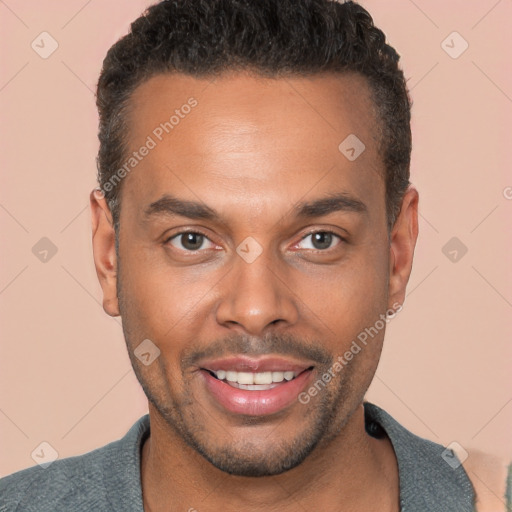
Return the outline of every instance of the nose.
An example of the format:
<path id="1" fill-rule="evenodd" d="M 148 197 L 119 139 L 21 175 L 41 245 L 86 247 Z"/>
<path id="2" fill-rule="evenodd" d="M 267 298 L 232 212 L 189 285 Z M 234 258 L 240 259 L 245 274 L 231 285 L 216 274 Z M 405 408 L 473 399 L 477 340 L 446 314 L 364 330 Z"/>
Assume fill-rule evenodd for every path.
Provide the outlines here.
<path id="1" fill-rule="evenodd" d="M 236 254 L 233 267 L 219 284 L 220 288 L 220 298 L 216 313 L 217 320 L 219 324 L 252 336 L 264 336 L 268 330 L 277 325 L 285 326 L 296 324 L 299 314 L 296 299 L 290 285 L 285 282 L 285 277 L 282 266 L 262 254 L 255 261 L 247 262 Z"/>

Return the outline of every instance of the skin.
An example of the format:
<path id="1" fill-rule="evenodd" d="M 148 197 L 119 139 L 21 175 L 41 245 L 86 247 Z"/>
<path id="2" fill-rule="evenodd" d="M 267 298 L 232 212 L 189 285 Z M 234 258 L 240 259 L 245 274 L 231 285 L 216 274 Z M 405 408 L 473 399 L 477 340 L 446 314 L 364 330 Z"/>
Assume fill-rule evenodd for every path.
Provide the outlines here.
<path id="1" fill-rule="evenodd" d="M 208 82 L 177 74 L 157 75 L 139 86 L 132 95 L 128 139 L 130 149 L 138 149 L 154 129 L 192 96 L 199 104 L 123 179 L 118 256 L 115 250 L 112 216 L 102 195 L 91 191 L 94 260 L 104 296 L 103 307 L 110 316 L 120 315 L 132 364 L 149 401 L 151 435 L 142 448 L 141 478 L 146 510 L 250 511 L 297 510 L 355 511 L 399 509 L 398 471 L 390 439 L 374 439 L 365 433 L 362 400 L 376 370 L 384 337 L 384 328 L 307 405 L 296 402 L 280 412 L 261 417 L 233 414 L 220 407 L 207 391 L 195 355 L 205 350 L 218 354 L 276 355 L 301 362 L 313 360 L 312 382 L 317 380 L 365 328 L 374 325 L 380 314 L 404 301 L 418 232 L 418 192 L 411 186 L 404 195 L 400 213 L 390 234 L 386 227 L 384 171 L 378 151 L 378 123 L 366 79 L 357 75 L 321 75 L 271 80 L 235 72 Z M 219 212 L 222 222 L 163 215 L 145 222 L 143 210 L 165 194 L 205 204 Z M 305 219 L 293 215 L 294 205 L 342 192 L 366 204 L 366 212 L 340 211 Z M 355 161 L 349 161 L 337 148 L 349 134 L 356 134 L 367 148 Z M 259 243 L 263 252 L 251 264 L 241 258 L 235 249 L 250 235 Z M 147 367 L 132 352 L 146 338 L 159 348 L 160 356 Z M 184 229 L 207 235 L 200 249 L 189 253 L 186 237 L 169 238 Z M 323 246 L 313 245 L 312 230 L 337 234 Z M 240 476 L 245 473 L 264 472 L 269 476 Z"/>

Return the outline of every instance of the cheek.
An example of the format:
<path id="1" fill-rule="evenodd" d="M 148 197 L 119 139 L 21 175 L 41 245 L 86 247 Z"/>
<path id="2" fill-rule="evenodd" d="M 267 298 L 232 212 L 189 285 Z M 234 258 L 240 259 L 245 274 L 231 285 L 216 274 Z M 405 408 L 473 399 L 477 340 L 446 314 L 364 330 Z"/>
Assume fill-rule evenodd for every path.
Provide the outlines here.
<path id="1" fill-rule="evenodd" d="M 336 340 L 345 340 L 356 335 L 363 329 L 374 323 L 381 313 L 385 312 L 387 308 L 387 263 L 382 256 L 371 250 L 358 250 L 353 256 L 338 266 L 318 268 L 312 273 L 297 275 L 295 286 L 291 286 L 305 306 L 304 314 L 315 316 L 323 333 L 336 335 Z"/>
<path id="2" fill-rule="evenodd" d="M 141 246 L 132 249 L 122 256 L 121 274 L 123 297 L 125 303 L 123 319 L 141 336 L 161 341 L 183 339 L 193 340 L 201 338 L 200 333 L 207 323 L 211 328 L 215 322 L 213 312 L 219 301 L 227 298 L 218 296 L 219 286 L 227 294 L 236 292 L 236 286 L 225 290 L 220 282 L 224 276 L 229 282 L 228 268 L 215 266 L 173 267 L 168 263 L 164 250 Z M 287 269 L 285 279 L 289 285 L 280 288 L 280 293 L 288 295 L 284 299 L 296 303 L 302 325 L 313 326 L 326 341 L 334 334 L 336 343 L 348 341 L 374 322 L 387 308 L 387 262 L 384 243 L 355 246 L 344 260 L 335 265 L 306 265 Z"/>
<path id="3" fill-rule="evenodd" d="M 138 316 L 161 318 L 173 312 L 175 307 L 171 307 L 173 300 L 179 306 L 178 298 L 183 290 L 177 284 L 163 257 L 156 257 L 161 251 L 153 247 L 146 247 L 142 244 L 134 244 L 121 256 L 121 274 L 123 294 L 125 299 L 129 299 L 131 305 L 135 308 Z"/>
<path id="4" fill-rule="evenodd" d="M 133 344 L 138 339 L 148 338 L 155 341 L 161 349 L 167 353 L 178 352 L 180 348 L 178 340 L 190 340 L 198 337 L 193 333 L 201 328 L 201 319 L 205 319 L 205 306 L 208 302 L 208 291 L 218 279 L 210 279 L 204 274 L 200 279 L 191 275 L 190 269 L 182 268 L 170 268 L 162 254 L 158 259 L 153 257 L 149 250 L 140 249 L 133 251 L 136 257 L 123 257 L 119 277 L 122 283 L 121 312 Z"/>

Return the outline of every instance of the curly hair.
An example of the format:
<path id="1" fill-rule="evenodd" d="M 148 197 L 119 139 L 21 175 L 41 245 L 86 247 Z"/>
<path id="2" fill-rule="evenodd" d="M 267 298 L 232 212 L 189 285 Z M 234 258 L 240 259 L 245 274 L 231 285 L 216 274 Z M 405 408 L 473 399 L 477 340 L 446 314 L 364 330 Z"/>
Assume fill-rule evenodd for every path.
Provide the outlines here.
<path id="1" fill-rule="evenodd" d="M 384 165 L 388 231 L 392 228 L 399 212 L 403 195 L 409 184 L 411 141 L 410 118 L 411 103 L 403 73 L 399 66 L 399 55 L 385 40 L 385 34 L 374 25 L 372 17 L 363 7 L 352 1 L 342 3 L 332 0 L 166 0 L 153 5 L 131 24 L 131 31 L 110 48 L 104 60 L 97 88 L 97 104 L 100 121 L 99 125 L 98 182 L 111 212 L 117 236 L 119 226 L 121 185 L 108 188 L 104 186 L 122 164 L 127 150 L 125 136 L 127 132 L 126 115 L 131 95 L 137 87 L 153 76 L 162 73 L 180 73 L 199 78 L 218 76 L 227 71 L 248 70 L 267 77 L 294 76 L 308 76 L 324 72 L 347 73 L 355 72 L 365 77 L 369 85 L 379 121 L 379 154 Z"/>

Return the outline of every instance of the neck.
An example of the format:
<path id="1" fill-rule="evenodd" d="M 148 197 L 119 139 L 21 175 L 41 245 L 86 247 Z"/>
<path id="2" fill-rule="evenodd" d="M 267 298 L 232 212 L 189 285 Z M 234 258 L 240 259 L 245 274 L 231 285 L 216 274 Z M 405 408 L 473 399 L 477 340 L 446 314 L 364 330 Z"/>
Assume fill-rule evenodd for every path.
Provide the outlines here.
<path id="1" fill-rule="evenodd" d="M 216 468 L 172 432 L 159 414 L 150 404 L 151 434 L 143 445 L 141 457 L 141 476 L 145 510 L 152 512 L 167 511 L 172 503 L 172 510 L 215 510 L 252 512 L 261 510 L 286 512 L 294 510 L 362 511 L 371 510 L 377 502 L 381 511 L 399 511 L 399 493 L 397 461 L 388 437 L 378 440 L 371 437 L 365 431 L 363 405 L 359 406 L 339 433 L 331 441 L 320 443 L 302 464 L 280 475 L 253 478 L 230 475 Z"/>

